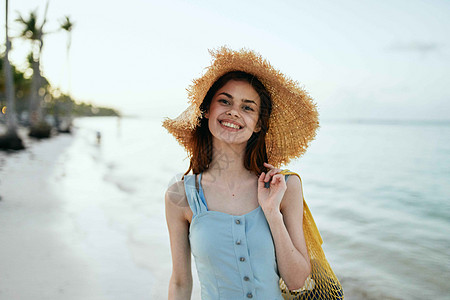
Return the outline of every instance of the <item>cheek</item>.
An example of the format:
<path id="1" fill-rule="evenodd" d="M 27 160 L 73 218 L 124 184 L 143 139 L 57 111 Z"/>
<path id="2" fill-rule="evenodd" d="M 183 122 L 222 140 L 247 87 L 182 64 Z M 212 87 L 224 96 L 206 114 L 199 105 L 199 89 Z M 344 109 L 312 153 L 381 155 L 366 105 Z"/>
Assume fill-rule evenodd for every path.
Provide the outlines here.
<path id="1" fill-rule="evenodd" d="M 259 123 L 259 117 L 260 116 L 257 115 L 253 116 L 251 122 L 253 123 L 251 123 L 254 128 L 257 128 Z"/>
<path id="2" fill-rule="evenodd" d="M 209 109 L 208 112 L 209 118 L 216 118 L 220 113 L 220 107 L 216 106 L 218 105 L 212 104 Z"/>
<path id="3" fill-rule="evenodd" d="M 215 119 L 214 121 L 211 117 L 209 118 L 208 119 L 208 126 L 211 131 L 211 129 L 214 125 L 215 127 Z"/>

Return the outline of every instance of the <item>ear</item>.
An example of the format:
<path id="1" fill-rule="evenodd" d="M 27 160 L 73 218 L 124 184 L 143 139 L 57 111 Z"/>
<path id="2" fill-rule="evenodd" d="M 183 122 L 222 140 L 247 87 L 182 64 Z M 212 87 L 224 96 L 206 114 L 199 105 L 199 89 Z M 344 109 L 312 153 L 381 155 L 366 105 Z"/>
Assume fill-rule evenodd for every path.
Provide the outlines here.
<path id="1" fill-rule="evenodd" d="M 261 124 L 260 120 L 259 120 L 255 127 L 255 128 L 254 132 L 257 133 L 261 131 L 261 126 L 260 122 Z"/>
<path id="2" fill-rule="evenodd" d="M 208 119 L 209 117 L 209 109 L 205 110 L 202 109 L 201 112 L 202 114 L 202 118 Z"/>

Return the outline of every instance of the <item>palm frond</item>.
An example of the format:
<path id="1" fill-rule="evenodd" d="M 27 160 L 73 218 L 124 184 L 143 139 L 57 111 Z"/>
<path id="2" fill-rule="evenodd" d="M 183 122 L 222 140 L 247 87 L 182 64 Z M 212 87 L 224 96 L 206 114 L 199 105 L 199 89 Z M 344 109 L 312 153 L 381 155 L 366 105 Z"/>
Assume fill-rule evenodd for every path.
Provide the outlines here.
<path id="1" fill-rule="evenodd" d="M 65 16 L 63 20 L 61 21 L 60 22 L 60 28 L 68 32 L 72 31 L 73 27 L 74 27 L 74 23 L 70 20 L 70 16 Z"/>
<path id="2" fill-rule="evenodd" d="M 19 23 L 21 26 L 20 36 L 23 38 L 34 40 L 38 40 L 40 38 L 41 34 L 40 30 L 37 26 L 37 14 L 36 10 L 30 12 L 28 18 L 24 18 L 20 13 L 15 20 L 15 21 Z"/>

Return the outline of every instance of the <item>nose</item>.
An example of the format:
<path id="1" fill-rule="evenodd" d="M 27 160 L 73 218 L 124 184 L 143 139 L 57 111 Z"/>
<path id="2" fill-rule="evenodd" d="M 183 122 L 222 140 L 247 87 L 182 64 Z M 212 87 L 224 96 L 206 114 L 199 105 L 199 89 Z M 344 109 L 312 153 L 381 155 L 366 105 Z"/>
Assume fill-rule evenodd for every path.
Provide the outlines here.
<path id="1" fill-rule="evenodd" d="M 230 108 L 226 113 L 227 115 L 237 117 L 239 116 L 237 112 L 234 107 Z"/>

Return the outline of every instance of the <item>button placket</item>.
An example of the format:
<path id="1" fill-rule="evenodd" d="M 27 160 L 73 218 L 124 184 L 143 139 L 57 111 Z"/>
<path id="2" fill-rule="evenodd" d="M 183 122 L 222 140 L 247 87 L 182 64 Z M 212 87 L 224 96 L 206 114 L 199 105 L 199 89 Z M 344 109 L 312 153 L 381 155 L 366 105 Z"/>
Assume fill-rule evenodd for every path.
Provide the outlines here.
<path id="1" fill-rule="evenodd" d="M 250 298 L 254 296 L 254 287 L 253 274 L 251 266 L 248 255 L 248 249 L 246 241 L 245 222 L 245 218 L 241 216 L 235 216 L 233 222 L 232 228 L 234 241 L 234 245 L 237 262 L 238 267 L 243 288 L 244 296 Z"/>

